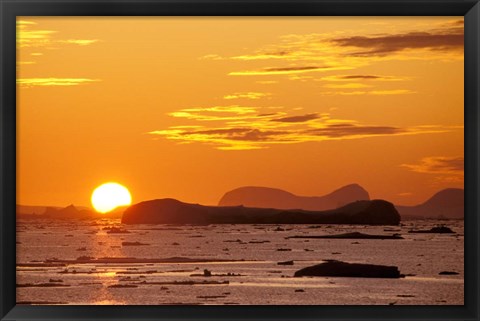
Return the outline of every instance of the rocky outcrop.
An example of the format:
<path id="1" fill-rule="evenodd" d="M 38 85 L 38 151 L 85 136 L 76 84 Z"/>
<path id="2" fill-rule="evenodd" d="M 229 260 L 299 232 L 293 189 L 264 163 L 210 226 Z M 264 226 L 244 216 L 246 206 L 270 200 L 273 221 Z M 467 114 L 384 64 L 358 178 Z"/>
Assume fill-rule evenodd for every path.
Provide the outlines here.
<path id="1" fill-rule="evenodd" d="M 446 234 L 451 234 L 455 233 L 454 231 L 449 228 L 445 226 L 436 226 L 438 227 L 434 227 L 428 230 L 410 230 L 409 233 L 429 233 Z"/>
<path id="2" fill-rule="evenodd" d="M 204 206 L 197 204 L 184 203 L 174 199 L 159 199 L 139 203 L 128 207 L 123 214 L 122 223 L 127 224 L 353 224 L 376 225 L 399 225 L 400 217 L 393 204 L 383 200 L 359 201 L 352 203 L 334 210 L 322 211 L 288 210 L 269 208 L 252 208 L 240 206 L 225 207 L 221 206 Z"/>
<path id="3" fill-rule="evenodd" d="M 347 233 L 331 235 L 306 235 L 294 236 L 286 237 L 286 239 L 294 238 L 305 239 L 403 239 L 403 237 L 398 234 L 388 235 L 376 235 L 366 234 L 358 232 L 350 232 L 352 233 Z"/>
<path id="4" fill-rule="evenodd" d="M 333 260 L 329 260 L 324 263 L 304 268 L 295 272 L 294 276 L 297 277 L 309 276 L 336 277 L 351 277 L 374 278 L 400 278 L 401 274 L 396 266 L 390 266 L 367 264 L 349 263 Z"/>
<path id="5" fill-rule="evenodd" d="M 264 187 L 255 187 L 251 186 L 238 188 L 228 192 L 223 196 L 219 202 L 219 206 L 237 206 L 241 205 L 249 207 L 266 208 L 291 209 L 299 209 L 317 211 L 332 209 L 337 208 L 358 200 L 370 200 L 369 195 L 367 191 L 357 184 L 351 184 L 338 189 L 329 194 L 322 196 L 315 196 L 311 197 L 295 195 L 286 191 L 280 189 Z"/>

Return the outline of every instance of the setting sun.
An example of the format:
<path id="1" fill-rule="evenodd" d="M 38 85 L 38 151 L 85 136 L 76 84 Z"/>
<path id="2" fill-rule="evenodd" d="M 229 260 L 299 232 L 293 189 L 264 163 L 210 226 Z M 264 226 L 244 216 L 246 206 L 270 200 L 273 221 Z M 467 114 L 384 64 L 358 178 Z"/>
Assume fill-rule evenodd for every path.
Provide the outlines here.
<path id="1" fill-rule="evenodd" d="M 117 183 L 113 182 L 108 182 L 110 183 L 105 183 L 97 187 L 93 192 L 91 198 L 91 202 L 93 206 L 97 212 L 105 213 L 111 211 L 119 206 L 125 206 L 131 204 L 131 196 L 127 188 Z"/>

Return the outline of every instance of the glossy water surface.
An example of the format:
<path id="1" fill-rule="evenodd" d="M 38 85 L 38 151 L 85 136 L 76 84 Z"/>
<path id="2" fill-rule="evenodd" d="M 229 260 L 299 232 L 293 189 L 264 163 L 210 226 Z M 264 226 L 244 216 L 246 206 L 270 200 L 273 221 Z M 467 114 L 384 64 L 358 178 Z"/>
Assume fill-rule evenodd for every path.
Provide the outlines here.
<path id="1" fill-rule="evenodd" d="M 463 221 L 405 221 L 402 226 L 304 225 L 218 225 L 196 226 L 146 225 L 121 225 L 119 220 L 104 219 L 88 221 L 66 221 L 26 220 L 17 222 L 17 303 L 22 304 L 194 304 L 287 305 L 371 305 L 375 304 L 438 305 L 462 305 L 464 301 L 464 250 Z M 350 262 L 389 265 L 396 265 L 405 277 L 399 279 L 319 277 L 293 278 L 294 272 L 304 267 L 320 263 L 328 259 Z M 289 236 L 337 234 L 356 231 L 371 234 L 401 234 L 404 239 L 396 240 L 313 239 L 285 239 Z M 418 234 L 408 233 L 412 228 L 428 229 L 441 223 L 453 229 L 456 234 Z M 172 261 L 179 262 L 189 257 L 193 261 L 177 263 L 151 262 L 144 259 L 161 259 L 179 257 Z M 74 261 L 81 257 L 106 258 L 103 262 Z M 111 226 L 121 228 L 129 233 L 108 233 Z M 115 258 L 133 258 L 127 263 L 115 262 Z M 293 260 L 294 265 L 278 265 L 278 262 Z M 457 272 L 457 275 L 438 275 L 443 271 Z M 121 242 L 138 242 L 145 245 L 126 245 Z M 213 276 L 203 276 L 206 268 Z"/>

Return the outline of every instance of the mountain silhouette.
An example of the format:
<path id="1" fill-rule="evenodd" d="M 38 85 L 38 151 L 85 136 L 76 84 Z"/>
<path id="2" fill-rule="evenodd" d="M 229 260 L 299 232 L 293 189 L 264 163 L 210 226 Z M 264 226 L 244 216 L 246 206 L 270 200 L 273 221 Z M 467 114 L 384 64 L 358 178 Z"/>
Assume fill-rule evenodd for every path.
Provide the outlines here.
<path id="1" fill-rule="evenodd" d="M 264 187 L 257 187 L 251 186 L 238 188 L 228 192 L 221 198 L 218 204 L 220 206 L 237 206 L 241 205 L 250 207 L 265 208 L 290 209 L 299 209 L 315 211 L 320 211 L 337 208 L 352 202 L 360 200 L 370 200 L 368 192 L 358 184 L 351 184 L 340 188 L 327 195 L 310 197 L 304 196 L 299 196 L 280 189 Z"/>
<path id="2" fill-rule="evenodd" d="M 128 207 L 123 214 L 122 223 L 127 224 L 352 224 L 375 225 L 399 225 L 400 217 L 393 204 L 383 200 L 364 200 L 351 203 L 337 209 L 324 211 L 289 210 L 270 208 L 255 208 L 240 206 L 206 206 L 195 204 L 184 203 L 174 199 L 159 199 L 142 202 Z"/>
<path id="3" fill-rule="evenodd" d="M 406 206 L 396 205 L 396 208 L 403 218 L 439 218 L 464 219 L 464 190 L 456 188 L 447 188 L 436 193 L 429 199 L 423 203 L 415 206 Z"/>
<path id="4" fill-rule="evenodd" d="M 64 208 L 47 207 L 43 215 L 45 218 L 60 219 L 85 219 L 92 218 L 96 215 L 92 210 L 86 209 L 79 209 L 72 204 Z"/>

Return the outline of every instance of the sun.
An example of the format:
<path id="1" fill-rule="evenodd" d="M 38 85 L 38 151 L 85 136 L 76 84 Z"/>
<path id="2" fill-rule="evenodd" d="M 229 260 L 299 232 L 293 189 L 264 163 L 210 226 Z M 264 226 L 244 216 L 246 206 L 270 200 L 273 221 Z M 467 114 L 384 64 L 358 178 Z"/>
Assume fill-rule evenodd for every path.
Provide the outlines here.
<path id="1" fill-rule="evenodd" d="M 125 206 L 131 204 L 131 197 L 130 193 L 127 188 L 122 185 L 115 182 L 109 182 L 101 185 L 96 188 L 93 192 L 91 198 L 91 202 L 94 208 L 98 212 L 103 213 L 107 213 L 120 206 Z"/>

